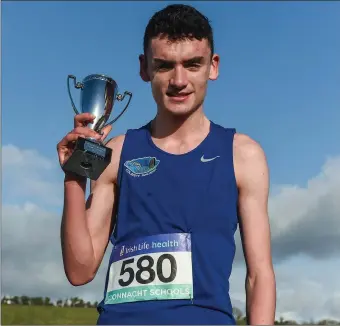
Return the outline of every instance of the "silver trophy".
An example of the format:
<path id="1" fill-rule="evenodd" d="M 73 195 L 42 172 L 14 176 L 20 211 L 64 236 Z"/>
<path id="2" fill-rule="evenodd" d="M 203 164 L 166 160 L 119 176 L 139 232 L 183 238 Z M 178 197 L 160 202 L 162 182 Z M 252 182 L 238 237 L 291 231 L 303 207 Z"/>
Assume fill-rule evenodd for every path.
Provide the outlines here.
<path id="1" fill-rule="evenodd" d="M 96 116 L 93 123 L 86 125 L 90 128 L 99 133 L 106 126 L 112 124 L 118 120 L 126 110 L 131 100 L 132 94 L 126 90 L 123 94 L 118 94 L 118 87 L 116 82 L 110 77 L 100 74 L 91 74 L 84 78 L 83 82 L 77 82 L 76 77 L 72 75 L 68 75 L 67 81 L 68 91 L 72 106 L 75 113 L 79 114 L 71 95 L 70 86 L 70 79 L 73 79 L 75 88 L 81 90 L 80 101 L 81 112 L 84 113 L 88 112 Z M 112 149 L 107 147 L 100 142 L 93 138 L 85 138 L 79 137 L 76 142 L 74 150 L 72 154 L 63 165 L 63 171 L 68 172 L 87 177 L 92 180 L 97 180 L 109 164 L 111 160 Z M 116 100 L 120 101 L 124 100 L 125 96 L 129 96 L 129 99 L 125 107 L 120 114 L 109 122 L 108 121 L 112 111 L 114 102 Z"/>

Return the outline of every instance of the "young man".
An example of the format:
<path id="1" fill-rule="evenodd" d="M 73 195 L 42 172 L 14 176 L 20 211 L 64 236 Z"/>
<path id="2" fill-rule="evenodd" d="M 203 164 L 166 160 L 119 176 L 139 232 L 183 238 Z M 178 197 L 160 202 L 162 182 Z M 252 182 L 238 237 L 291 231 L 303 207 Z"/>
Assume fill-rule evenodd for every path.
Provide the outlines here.
<path id="1" fill-rule="evenodd" d="M 157 110 L 155 118 L 147 125 L 111 139 L 107 144 L 113 151 L 112 162 L 97 181 L 92 184 L 90 198 L 85 202 L 85 179 L 65 174 L 65 195 L 61 234 L 64 266 L 67 277 L 73 285 L 83 285 L 93 280 L 100 265 L 109 241 L 113 244 L 105 286 L 104 298 L 97 309 L 100 313 L 98 324 L 235 324 L 229 293 L 229 279 L 235 252 L 234 233 L 239 223 L 247 267 L 246 286 L 246 311 L 249 324 L 273 324 L 275 312 L 275 279 L 271 260 L 270 233 L 267 205 L 269 177 L 265 156 L 259 144 L 247 136 L 216 124 L 208 119 L 202 110 L 206 93 L 208 80 L 216 80 L 219 72 L 219 56 L 214 53 L 213 33 L 207 19 L 194 8 L 184 5 L 171 5 L 153 15 L 146 28 L 144 42 L 144 54 L 140 56 L 140 75 L 143 81 L 150 83 Z M 83 126 L 93 118 L 88 113 L 75 116 L 75 129 L 63 138 L 57 146 L 61 165 L 72 151 L 72 142 L 81 136 L 92 136 L 104 140 L 111 128 L 107 128 L 101 136 Z"/>

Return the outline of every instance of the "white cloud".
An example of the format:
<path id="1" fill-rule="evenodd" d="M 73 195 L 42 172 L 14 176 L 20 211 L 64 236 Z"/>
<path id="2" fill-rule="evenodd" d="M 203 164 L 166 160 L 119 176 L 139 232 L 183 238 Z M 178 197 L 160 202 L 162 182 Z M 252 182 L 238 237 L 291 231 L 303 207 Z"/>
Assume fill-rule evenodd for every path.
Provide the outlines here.
<path id="1" fill-rule="evenodd" d="M 36 170 L 38 171 L 41 169 L 46 170 L 50 170 L 54 168 L 56 164 L 49 159 L 43 156 L 34 149 L 21 149 L 16 146 L 10 144 L 3 147 L 2 152 L 2 164 L 4 168 L 8 168 L 24 170 L 28 169 L 30 173 L 31 172 Z"/>
<path id="2" fill-rule="evenodd" d="M 340 230 L 340 203 L 339 199 L 340 187 L 340 157 L 328 159 L 319 174 L 310 180 L 305 188 L 294 185 L 290 186 L 283 186 L 280 192 L 270 199 L 269 211 L 270 211 L 273 242 L 274 254 L 277 260 L 284 259 L 300 253 L 320 259 L 324 259 L 334 256 L 339 256 Z"/>
<path id="3" fill-rule="evenodd" d="M 21 149 L 12 145 L 5 145 L 2 150 L 4 191 L 2 210 L 2 275 L 3 285 L 2 290 L 3 294 L 39 296 L 48 296 L 54 299 L 78 296 L 91 301 L 100 301 L 103 292 L 106 267 L 105 262 L 101 267 L 95 280 L 90 284 L 80 287 L 74 287 L 69 284 L 66 278 L 63 267 L 60 243 L 60 230 L 63 196 L 62 173 L 56 156 L 55 160 L 50 159 L 32 149 Z M 108 251 L 104 259 L 108 261 Z M 53 211 L 49 208 L 53 204 Z"/>
<path id="4" fill-rule="evenodd" d="M 80 296 L 88 300 L 101 300 L 100 296 L 103 289 L 106 269 L 105 263 L 101 268 L 95 281 L 91 284 L 81 287 L 74 287 L 69 284 L 65 276 L 63 268 L 60 241 L 60 227 L 61 217 L 56 214 L 45 210 L 32 203 L 26 203 L 22 206 L 16 205 L 3 205 L 2 210 L 3 217 L 2 222 L 2 292 L 5 294 L 17 295 L 44 296 L 49 296 L 55 299 L 73 296 Z"/>
<path id="5" fill-rule="evenodd" d="M 340 191 L 340 157 L 336 157 L 328 159 L 322 168 L 319 174 L 309 180 L 306 187 L 302 187 L 297 185 L 290 185 L 278 186 L 275 195 L 271 196 L 269 202 L 269 210 L 271 229 L 274 261 L 278 262 L 300 254 L 319 259 L 327 259 L 334 256 L 338 257 L 340 254 L 339 248 L 340 238 L 340 205 L 339 197 Z M 237 263 L 243 260 L 241 245 L 239 235 L 236 236 L 237 248 L 237 254 L 235 259 Z"/>
<path id="6" fill-rule="evenodd" d="M 52 205 L 58 206 L 62 205 L 62 195 L 61 173 L 58 162 L 57 155 L 54 161 L 42 155 L 35 150 L 29 149 L 21 149 L 13 145 L 5 145 L 2 150 L 3 176 L 3 188 L 5 200 L 14 198 L 18 201 L 24 201 L 29 200 Z"/>
<path id="7" fill-rule="evenodd" d="M 277 300 L 276 319 L 282 318 L 295 320 L 299 322 L 308 322 L 312 320 L 316 321 L 327 318 L 340 320 L 340 307 L 339 302 L 340 284 L 340 280 L 338 276 L 338 271 L 340 267 L 340 259 L 327 260 L 323 262 L 309 258 L 296 257 L 275 265 L 275 269 L 277 285 Z M 231 280 L 231 296 L 236 306 L 244 311 L 245 309 L 245 292 L 244 288 L 245 270 L 245 266 L 238 266 L 233 269 Z"/>

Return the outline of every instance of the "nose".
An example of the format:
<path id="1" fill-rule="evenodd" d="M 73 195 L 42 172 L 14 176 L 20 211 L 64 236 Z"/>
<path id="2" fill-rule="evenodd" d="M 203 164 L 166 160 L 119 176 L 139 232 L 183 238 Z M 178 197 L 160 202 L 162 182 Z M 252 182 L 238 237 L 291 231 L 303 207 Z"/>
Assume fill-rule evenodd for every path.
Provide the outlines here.
<path id="1" fill-rule="evenodd" d="M 176 66 L 174 70 L 173 68 L 173 74 L 170 80 L 170 86 L 174 88 L 178 88 L 181 89 L 186 87 L 188 83 L 187 77 L 185 69 L 181 66 Z"/>

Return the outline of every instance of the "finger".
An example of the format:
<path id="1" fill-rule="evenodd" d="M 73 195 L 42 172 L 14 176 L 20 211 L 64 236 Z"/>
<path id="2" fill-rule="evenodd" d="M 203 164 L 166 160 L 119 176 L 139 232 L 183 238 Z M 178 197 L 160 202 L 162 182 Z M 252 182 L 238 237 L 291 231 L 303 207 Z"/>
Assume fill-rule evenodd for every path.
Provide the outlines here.
<path id="1" fill-rule="evenodd" d="M 61 151 L 59 152 L 58 153 L 59 161 L 60 165 L 63 165 L 67 157 L 67 151 Z"/>
<path id="2" fill-rule="evenodd" d="M 89 128 L 85 127 L 78 127 L 74 129 L 72 133 L 81 134 L 85 136 L 86 137 L 92 137 L 96 139 L 100 139 L 101 137 L 101 135 L 93 130 Z"/>
<path id="3" fill-rule="evenodd" d="M 60 164 L 62 164 L 64 162 L 66 155 L 66 154 L 71 146 L 71 144 L 75 143 L 75 141 L 82 135 L 72 134 L 71 133 L 67 135 L 57 144 L 57 150 Z"/>
<path id="4" fill-rule="evenodd" d="M 80 137 L 84 138 L 84 136 L 83 135 L 78 133 L 79 134 L 75 133 L 70 133 L 66 135 L 63 140 L 63 145 L 68 145 L 70 143 L 74 142 Z"/>
<path id="5" fill-rule="evenodd" d="M 110 125 L 105 126 L 102 130 L 101 133 L 102 134 L 100 140 L 103 141 L 108 135 L 111 131 L 112 130 L 112 126 Z"/>
<path id="6" fill-rule="evenodd" d="M 88 113 L 84 113 L 78 114 L 74 117 L 74 126 L 77 127 L 86 126 L 88 123 L 93 122 L 94 118 L 95 120 L 95 115 L 92 114 L 87 112 Z"/>
<path id="7" fill-rule="evenodd" d="M 64 149 L 66 148 L 64 147 L 69 147 L 71 143 L 73 143 L 80 137 L 85 138 L 85 136 L 79 133 L 74 133 L 70 132 L 59 142 L 57 146 L 57 150 L 60 151 Z"/>

